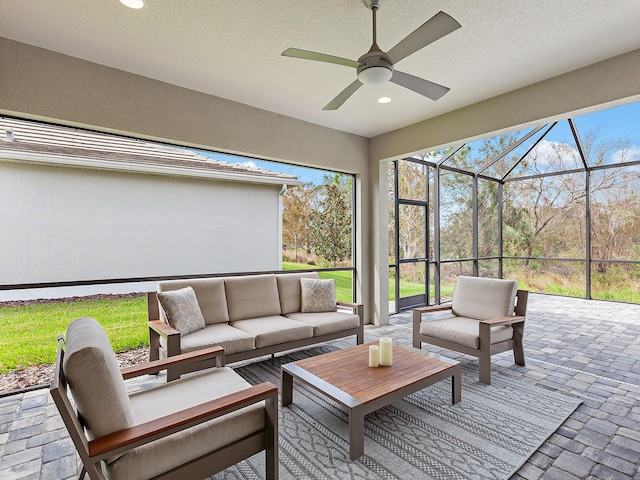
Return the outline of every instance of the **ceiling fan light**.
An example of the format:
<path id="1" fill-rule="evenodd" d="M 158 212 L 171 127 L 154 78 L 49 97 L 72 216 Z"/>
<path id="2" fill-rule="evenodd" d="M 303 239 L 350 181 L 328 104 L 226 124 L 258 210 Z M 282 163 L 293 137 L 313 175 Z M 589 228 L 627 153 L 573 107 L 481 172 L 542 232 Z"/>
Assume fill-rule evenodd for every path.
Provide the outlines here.
<path id="1" fill-rule="evenodd" d="M 362 70 L 358 74 L 358 80 L 362 83 L 366 85 L 372 85 L 385 83 L 391 79 L 393 72 L 388 68 L 381 66 L 373 66 Z"/>

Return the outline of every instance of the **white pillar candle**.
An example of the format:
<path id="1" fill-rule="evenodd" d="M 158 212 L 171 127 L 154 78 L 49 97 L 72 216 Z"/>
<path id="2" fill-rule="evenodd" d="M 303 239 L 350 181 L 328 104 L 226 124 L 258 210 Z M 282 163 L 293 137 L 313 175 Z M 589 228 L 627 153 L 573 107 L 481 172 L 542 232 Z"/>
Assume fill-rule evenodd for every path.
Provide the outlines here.
<path id="1" fill-rule="evenodd" d="M 380 366 L 391 366 L 393 363 L 393 345 L 391 337 L 381 337 L 379 342 L 380 346 L 379 350 L 380 352 Z"/>
<path id="2" fill-rule="evenodd" d="M 369 347 L 369 367 L 378 367 L 380 358 L 379 355 L 379 347 L 375 345 L 373 345 Z"/>

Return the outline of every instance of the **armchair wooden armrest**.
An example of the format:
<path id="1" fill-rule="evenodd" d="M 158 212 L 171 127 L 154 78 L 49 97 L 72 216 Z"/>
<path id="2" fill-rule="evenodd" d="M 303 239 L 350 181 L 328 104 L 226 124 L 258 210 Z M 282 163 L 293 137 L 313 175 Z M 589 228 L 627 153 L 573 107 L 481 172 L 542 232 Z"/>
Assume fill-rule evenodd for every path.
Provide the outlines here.
<path id="1" fill-rule="evenodd" d="M 154 420 L 89 441 L 88 446 L 90 457 L 102 460 L 123 453 L 133 448 L 205 422 L 247 406 L 265 400 L 270 400 L 277 406 L 277 387 L 267 381 L 241 391 L 236 392 Z"/>
<path id="2" fill-rule="evenodd" d="M 482 320 L 479 322 L 493 326 L 502 325 L 509 325 L 515 323 L 521 322 L 525 320 L 525 316 L 517 315 L 512 316 L 508 316 L 485 320 Z"/>
<path id="3" fill-rule="evenodd" d="M 166 359 L 152 361 L 144 364 L 121 369 L 121 373 L 124 379 L 130 379 L 141 375 L 157 373 L 171 366 L 193 363 L 197 364 L 192 371 L 210 367 L 209 364 L 198 363 L 205 360 L 215 359 L 217 368 L 224 365 L 224 349 L 219 346 L 212 347 L 170 357 Z"/>
<path id="4" fill-rule="evenodd" d="M 442 311 L 451 310 L 452 308 L 452 304 L 442 304 L 440 305 L 435 305 L 415 308 L 413 311 L 415 317 L 415 312 L 424 313 L 432 312 L 437 311 Z"/>

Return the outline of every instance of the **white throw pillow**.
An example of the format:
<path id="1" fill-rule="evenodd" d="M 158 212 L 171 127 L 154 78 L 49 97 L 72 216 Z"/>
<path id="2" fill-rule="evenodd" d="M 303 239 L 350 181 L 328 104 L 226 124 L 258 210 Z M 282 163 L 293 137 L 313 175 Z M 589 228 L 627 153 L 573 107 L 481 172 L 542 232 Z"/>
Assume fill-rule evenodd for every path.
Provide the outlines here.
<path id="1" fill-rule="evenodd" d="M 158 292 L 157 296 L 168 321 L 171 326 L 182 334 L 185 335 L 204 328 L 205 324 L 204 318 L 202 314 L 193 288 L 189 286 L 178 290 Z"/>
<path id="2" fill-rule="evenodd" d="M 301 312 L 305 313 L 320 312 L 332 312 L 337 310 L 335 291 L 335 282 L 333 279 L 319 280 L 321 279 L 300 278 L 301 292 Z"/>

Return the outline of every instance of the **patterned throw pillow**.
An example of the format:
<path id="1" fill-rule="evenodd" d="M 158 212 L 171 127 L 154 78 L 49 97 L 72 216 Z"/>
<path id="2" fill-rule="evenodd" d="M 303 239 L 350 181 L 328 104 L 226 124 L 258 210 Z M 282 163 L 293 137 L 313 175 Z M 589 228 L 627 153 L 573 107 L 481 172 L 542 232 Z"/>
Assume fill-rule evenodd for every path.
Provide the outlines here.
<path id="1" fill-rule="evenodd" d="M 307 278 L 300 278 L 301 290 L 301 312 L 305 313 L 320 312 L 331 312 L 337 310 L 335 291 L 335 281 L 332 279 L 323 280 Z"/>
<path id="2" fill-rule="evenodd" d="M 193 288 L 189 286 L 178 290 L 158 292 L 157 296 L 170 325 L 182 334 L 185 335 L 204 328 L 205 322 L 202 314 Z"/>

